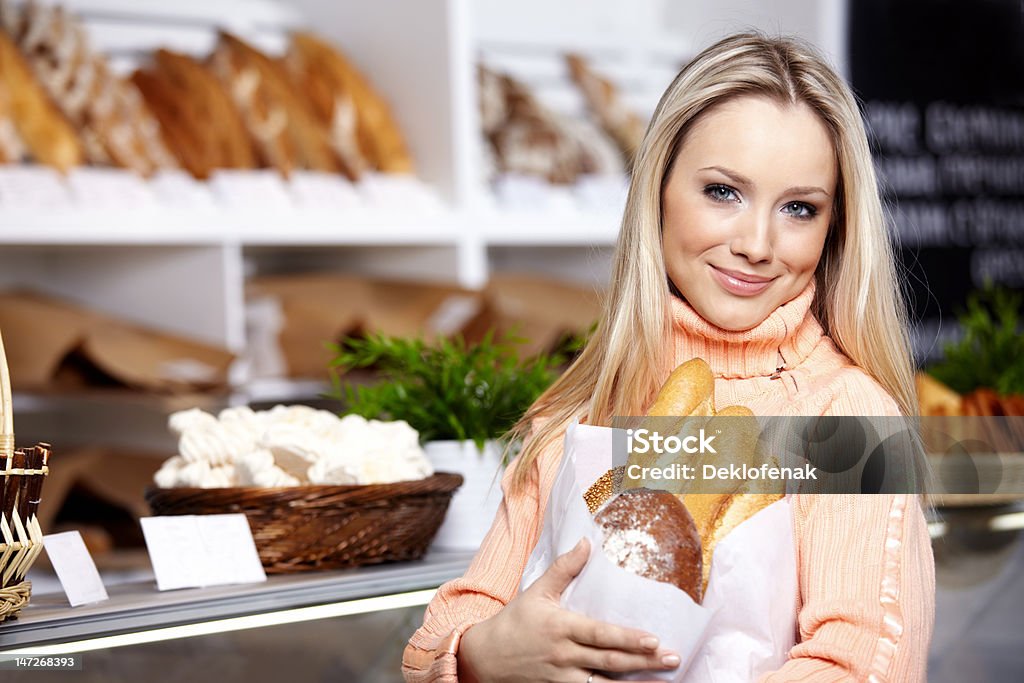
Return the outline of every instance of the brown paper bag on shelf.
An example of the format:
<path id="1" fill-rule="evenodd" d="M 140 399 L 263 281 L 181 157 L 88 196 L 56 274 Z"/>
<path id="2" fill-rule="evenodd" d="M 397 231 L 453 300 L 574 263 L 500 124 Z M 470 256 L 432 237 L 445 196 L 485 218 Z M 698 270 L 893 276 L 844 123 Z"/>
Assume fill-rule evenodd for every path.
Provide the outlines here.
<path id="1" fill-rule="evenodd" d="M 174 393 L 225 388 L 227 384 L 227 372 L 234 355 L 217 347 L 178 336 L 150 330 L 37 293 L 0 292 L 0 328 L 8 330 L 8 357 L 13 387 L 17 390 L 45 391 L 96 386 L 122 386 L 148 391 Z"/>
<path id="2" fill-rule="evenodd" d="M 265 276 L 254 278 L 247 283 L 247 295 L 249 299 L 268 298 L 276 301 L 280 308 L 283 318 L 278 335 L 278 342 L 288 376 L 326 378 L 327 370 L 332 354 L 324 345 L 328 342 L 333 342 L 357 330 L 365 317 L 370 295 L 368 282 L 364 278 L 331 274 Z"/>
<path id="3" fill-rule="evenodd" d="M 139 518 L 151 514 L 142 494 L 168 454 L 116 450 L 97 447 L 88 447 L 60 452 L 60 467 L 52 470 L 46 485 L 46 504 L 40 508 L 39 521 L 45 534 L 76 530 L 80 532 L 89 551 L 100 566 L 109 566 L 114 556 L 128 548 L 142 548 L 144 543 L 138 523 Z M 39 564 L 44 567 L 48 565 L 45 556 Z"/>
<path id="4" fill-rule="evenodd" d="M 568 335 L 584 335 L 601 314 L 600 293 L 592 288 L 532 274 L 510 273 L 495 273 L 483 291 L 486 303 L 487 319 L 483 326 L 493 328 L 499 333 L 513 333 L 529 341 L 519 349 L 524 357 L 554 351 Z"/>
<path id="5" fill-rule="evenodd" d="M 393 336 L 409 337 L 422 335 L 426 337 L 462 335 L 470 339 L 477 331 L 484 307 L 484 302 L 479 292 L 451 285 L 432 283 L 377 280 L 371 283 L 371 304 L 364 326 L 366 331 Z"/>
<path id="6" fill-rule="evenodd" d="M 96 318 L 81 310 L 54 300 L 44 298 L 34 294 L 15 292 L 0 292 L 0 327 L 8 332 L 6 347 L 12 385 L 15 390 L 41 388 L 49 385 L 55 375 L 62 360 L 70 354 L 80 343 L 83 330 L 97 323 Z"/>
<path id="7" fill-rule="evenodd" d="M 279 335 L 279 343 L 289 376 L 325 378 L 333 354 L 324 345 L 352 334 L 380 333 L 395 336 L 426 336 L 462 334 L 468 338 L 479 333 L 479 324 L 484 308 L 481 293 L 455 286 L 435 283 L 379 279 L 339 274 L 313 274 L 257 277 L 248 282 L 249 298 L 268 297 L 279 303 L 284 319 Z"/>

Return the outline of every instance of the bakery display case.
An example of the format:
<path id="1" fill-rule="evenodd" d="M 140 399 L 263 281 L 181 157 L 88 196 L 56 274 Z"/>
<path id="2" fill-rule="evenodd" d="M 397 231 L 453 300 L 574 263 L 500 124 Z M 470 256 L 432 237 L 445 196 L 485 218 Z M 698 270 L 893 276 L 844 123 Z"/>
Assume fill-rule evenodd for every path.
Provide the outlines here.
<path id="1" fill-rule="evenodd" d="M 13 403 L 25 440 L 56 440 L 59 468 L 47 484 L 66 503 L 41 516 L 44 532 L 78 526 L 109 580 L 109 601 L 71 608 L 46 565 L 34 569 L 32 601 L 17 619 L 0 625 L 0 653 L 81 653 L 115 672 L 165 662 L 168 680 L 182 654 L 205 664 L 212 679 L 273 669 L 284 656 L 313 656 L 304 641 L 343 641 L 353 652 L 381 650 L 380 675 L 326 661 L 301 671 L 339 680 L 396 681 L 399 652 L 437 586 L 464 573 L 473 553 L 430 549 L 422 559 L 270 576 L 265 583 L 158 592 L 144 556 L 119 571 L 121 544 L 142 548 L 137 518 L 152 513 L 142 493 L 177 444 L 166 428 L 169 414 L 195 407 L 210 412 L 300 403 L 334 410 L 325 340 L 374 331 L 404 336 L 423 326 L 439 334 L 472 336 L 485 328 L 526 333 L 529 351 L 545 352 L 586 331 L 600 310 L 596 295 L 610 275 L 632 153 L 656 102 L 681 65 L 719 26 L 741 14 L 750 25 L 776 26 L 778 18 L 757 2 L 714 3 L 459 0 L 218 0 L 36 0 L 0 0 L 0 317 L 0 330 L 40 324 L 63 331 L 48 344 L 21 343 Z M 930 517 L 940 585 L 933 666 L 943 681 L 969 677 L 970 648 L 1003 641 L 1020 623 L 1002 607 L 1024 601 L 1023 513 L 1016 496 L 990 497 L 986 508 L 973 493 Z M 788 24 L 817 44 L 846 72 L 847 4 L 832 0 L 784 7 Z M 1019 400 L 939 386 L 922 374 L 922 414 L 949 415 L 1019 410 Z M 1024 665 L 1004 648 L 992 656 L 995 671 Z M 282 474 L 267 467 L 252 483 L 276 483 Z M 1017 456 L 998 476 L 1024 478 Z M 290 504 L 253 495 L 249 507 Z M 36 121 L 35 127 L 8 125 L 18 116 Z M 366 626 L 389 623 L 386 636 Z M 229 495 L 215 505 L 239 505 Z"/>
<path id="2" fill-rule="evenodd" d="M 502 205 L 485 179 L 476 67 L 487 62 L 520 78 L 564 112 L 583 105 L 579 88 L 567 76 L 554 82 L 544 74 L 564 65 L 565 44 L 584 55 L 630 54 L 628 73 L 613 73 L 623 102 L 643 113 L 689 48 L 688 42 L 629 40 L 657 24 L 656 17 L 609 37 L 600 24 L 610 19 L 560 16 L 562 38 L 532 34 L 524 15 L 514 22 L 500 19 L 502 8 L 462 0 L 326 4 L 311 2 L 137 3 L 114 0 L 48 0 L 24 18 L 18 1 L 4 3 L 13 47 L 30 40 L 41 56 L 59 46 L 78 55 L 54 75 L 52 65 L 25 60 L 23 75 L 39 71 L 39 87 L 70 114 L 47 119 L 83 125 L 79 149 L 61 152 L 55 132 L 36 158 L 53 163 L 0 165 L 0 287 L 32 290 L 126 323 L 208 345 L 237 358 L 226 378 L 226 391 L 206 392 L 193 400 L 220 406 L 316 399 L 326 388 L 325 380 L 252 371 L 259 346 L 250 300 L 261 276 L 328 272 L 478 288 L 504 272 L 522 271 L 577 282 L 582 289 L 604 285 L 618 228 L 623 182 L 581 177 L 572 200 L 558 207 L 534 196 L 523 206 Z M 30 431 L 43 431 L 58 418 L 74 442 L 111 441 L 145 450 L 168 447 L 159 430 L 136 425 L 159 425 L 168 411 L 163 398 L 137 392 L 138 401 L 106 392 L 25 390 L 15 385 L 15 404 Z M 360 79 L 376 128 L 344 132 L 344 108 L 330 95 L 340 82 Z M 93 71 L 114 84 L 126 102 L 115 121 L 89 117 L 88 104 L 68 88 L 79 81 L 100 93 Z M 282 74 L 309 96 L 312 105 L 299 114 L 279 78 L 257 93 L 234 93 L 244 69 Z M 255 97 L 264 103 L 282 101 L 287 136 L 246 147 L 244 138 L 262 135 Z M 144 154 L 120 157 L 108 138 L 123 118 Z M 362 153 L 358 183 L 342 168 L 346 146 Z M 607 79 L 606 60 L 595 58 L 590 67 Z M 134 116 L 139 99 L 154 117 Z M 238 116 L 219 116 L 236 99 Z M 517 65 L 508 56 L 517 51 L 531 56 Z"/>
<path id="3" fill-rule="evenodd" d="M 0 629 L 0 654 L 30 653 L 37 654 L 83 652 L 269 626 L 303 622 L 399 608 L 426 605 L 437 586 L 464 573 L 473 554 L 465 552 L 431 552 L 423 560 L 349 569 L 271 576 L 266 583 L 224 586 L 157 592 L 151 571 L 120 572 L 122 583 L 108 582 L 109 600 L 72 609 L 52 577 L 39 583 L 32 601 L 32 608 Z"/>

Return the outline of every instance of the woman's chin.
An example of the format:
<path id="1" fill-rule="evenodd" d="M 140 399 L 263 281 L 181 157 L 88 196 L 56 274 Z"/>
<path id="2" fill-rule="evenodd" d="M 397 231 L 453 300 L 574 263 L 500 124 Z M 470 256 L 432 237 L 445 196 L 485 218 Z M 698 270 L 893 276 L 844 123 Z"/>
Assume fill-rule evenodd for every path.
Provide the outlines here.
<path id="1" fill-rule="evenodd" d="M 718 306 L 713 310 L 700 313 L 710 323 L 721 329 L 732 332 L 742 332 L 756 327 L 766 319 L 771 311 L 763 311 L 761 307 L 737 307 L 733 304 L 728 306 Z M 748 308 L 751 310 L 734 310 L 737 308 Z"/>

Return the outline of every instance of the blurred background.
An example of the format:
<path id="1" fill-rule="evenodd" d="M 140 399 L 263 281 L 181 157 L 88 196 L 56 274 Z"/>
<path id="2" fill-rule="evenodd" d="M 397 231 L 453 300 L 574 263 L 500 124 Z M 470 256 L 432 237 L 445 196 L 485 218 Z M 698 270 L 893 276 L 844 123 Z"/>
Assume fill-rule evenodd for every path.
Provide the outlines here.
<path id="1" fill-rule="evenodd" d="M 103 573 L 133 572 L 146 562 L 136 518 L 149 514 L 142 492 L 178 444 L 166 421 L 178 409 L 297 404 L 344 410 L 332 393 L 329 342 L 372 334 L 483 339 L 489 329 L 521 335 L 520 356 L 569 352 L 596 319 L 624 204 L 630 159 L 661 93 L 688 59 L 723 35 L 748 28 L 800 36 L 816 45 L 848 80 L 864 106 L 912 307 L 914 353 L 922 371 L 922 413 L 1011 415 L 1024 386 L 1020 291 L 1024 288 L 1024 11 L 1017 0 L 690 0 L 518 0 L 275 0 L 71 0 L 28 3 L 3 0 L 0 4 L 0 317 L 10 367 L 18 443 L 48 441 L 57 448 L 40 515 L 44 531 L 80 530 Z M 1004 681 L 1024 675 L 1024 553 L 1017 502 L 994 495 L 987 505 L 949 501 L 933 517 L 939 592 L 930 681 Z M 422 619 L 422 606 L 353 617 L 91 653 L 81 677 L 128 676 L 145 669 L 170 672 L 183 655 L 212 678 L 255 676 L 289 660 L 309 679 L 397 681 L 402 646 Z M 353 380 L 373 382 L 372 369 Z"/>

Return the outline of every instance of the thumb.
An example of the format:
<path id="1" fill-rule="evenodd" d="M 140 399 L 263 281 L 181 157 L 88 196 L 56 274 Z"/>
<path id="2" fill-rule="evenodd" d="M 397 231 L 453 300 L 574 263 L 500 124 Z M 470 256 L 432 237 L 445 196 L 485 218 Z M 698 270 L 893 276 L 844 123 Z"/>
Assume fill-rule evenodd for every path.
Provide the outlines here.
<path id="1" fill-rule="evenodd" d="M 583 537 L 573 549 L 557 557 L 555 561 L 536 582 L 537 589 L 546 597 L 557 600 L 575 577 L 581 572 L 589 557 L 590 545 L 589 540 Z"/>

